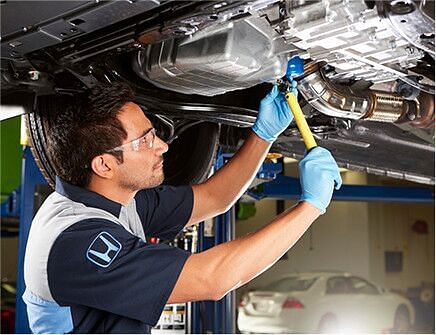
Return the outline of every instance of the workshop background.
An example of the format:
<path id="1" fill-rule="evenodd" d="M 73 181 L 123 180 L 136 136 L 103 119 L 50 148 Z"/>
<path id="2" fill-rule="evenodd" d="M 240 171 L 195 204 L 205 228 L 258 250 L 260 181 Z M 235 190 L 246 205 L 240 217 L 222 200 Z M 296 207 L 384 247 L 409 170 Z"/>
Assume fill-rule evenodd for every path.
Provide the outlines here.
<path id="1" fill-rule="evenodd" d="M 241 302 L 242 296 L 248 292 L 264 287 L 287 274 L 324 271 L 333 272 L 346 272 L 367 279 L 389 291 L 398 293 L 411 301 L 416 313 L 416 320 L 409 332 L 434 333 L 434 287 L 435 255 L 434 205 L 405 203 L 332 201 L 325 215 L 316 220 L 304 235 L 287 254 L 267 271 L 237 291 L 237 301 Z M 237 220 L 235 236 L 240 237 L 261 227 L 264 223 L 272 220 L 277 214 L 278 201 L 269 199 L 256 202 L 256 216 L 243 220 Z M 352 171 L 341 172 L 344 184 L 363 185 L 402 185 L 417 186 L 412 183 L 406 183 L 386 178 L 382 178 Z M 286 174 L 295 176 L 296 163 L 286 164 Z M 295 205 L 295 201 L 284 201 L 284 209 Z"/>
<path id="2" fill-rule="evenodd" d="M 409 332 L 434 333 L 435 218 L 434 202 L 429 204 L 406 203 L 333 201 L 326 214 L 320 217 L 290 251 L 272 267 L 253 281 L 237 290 L 234 302 L 235 314 L 232 321 L 236 331 L 240 330 L 242 320 L 238 319 L 238 315 L 250 302 L 246 295 L 260 291 L 270 283 L 286 275 L 311 272 L 347 272 L 370 281 L 386 290 L 398 293 L 409 300 L 416 314 L 415 322 Z M 2 205 L 1 228 L 1 276 L 2 280 L 1 329 L 2 333 L 14 332 L 15 320 L 15 292 L 19 254 L 19 211 L 15 206 L 20 197 L 20 186 L 22 182 L 22 157 L 29 153 L 20 143 L 20 118 L 13 118 L 0 123 L 1 137 L 1 195 Z M 256 230 L 271 220 L 280 212 L 294 205 L 295 201 L 267 199 L 256 201 L 244 196 L 234 211 L 236 218 L 234 222 L 235 236 L 239 237 Z M 415 188 L 422 185 L 345 170 L 341 170 L 344 184 L 363 185 L 396 186 Z M 177 315 L 184 315 L 177 327 L 173 326 L 164 329 L 166 333 L 183 333 L 189 331 L 187 315 L 189 308 L 179 307 L 166 310 Z M 297 167 L 295 159 L 284 159 L 284 175 L 297 177 Z M 291 300 L 290 308 L 310 309 L 298 300 Z M 216 315 L 202 315 L 204 324 L 209 317 L 213 319 Z M 200 308 L 200 312 L 204 314 L 209 310 Z M 258 301 L 258 316 L 262 305 Z M 257 309 L 253 302 L 251 308 Z M 352 299 L 348 294 L 348 302 Z M 203 330 L 206 328 L 190 328 Z"/>

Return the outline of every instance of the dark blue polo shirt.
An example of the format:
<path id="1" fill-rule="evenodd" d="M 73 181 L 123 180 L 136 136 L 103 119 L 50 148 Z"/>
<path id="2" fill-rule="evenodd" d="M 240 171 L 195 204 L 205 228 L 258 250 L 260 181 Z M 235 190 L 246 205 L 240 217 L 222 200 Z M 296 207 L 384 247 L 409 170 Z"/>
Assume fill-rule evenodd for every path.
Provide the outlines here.
<path id="1" fill-rule="evenodd" d="M 152 326 L 156 324 L 190 253 L 164 244 L 153 245 L 145 243 L 146 236 L 153 236 L 170 241 L 182 230 L 190 218 L 193 206 L 193 193 L 191 187 L 173 187 L 165 186 L 139 191 L 130 205 L 123 206 L 91 191 L 70 185 L 57 178 L 56 191 L 50 195 L 39 210 L 33 221 L 26 250 L 25 263 L 25 277 L 26 289 L 23 298 L 27 305 L 30 327 L 34 333 L 149 333 Z"/>

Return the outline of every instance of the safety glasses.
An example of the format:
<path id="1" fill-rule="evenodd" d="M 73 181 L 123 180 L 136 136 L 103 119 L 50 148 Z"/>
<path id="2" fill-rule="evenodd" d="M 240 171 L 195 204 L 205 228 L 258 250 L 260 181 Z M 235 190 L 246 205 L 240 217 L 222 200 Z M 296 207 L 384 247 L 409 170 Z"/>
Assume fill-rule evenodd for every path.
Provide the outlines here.
<path id="1" fill-rule="evenodd" d="M 151 128 L 145 132 L 142 136 L 127 143 L 126 143 L 114 148 L 107 151 L 108 153 L 115 152 L 119 152 L 126 151 L 130 149 L 132 151 L 138 151 L 142 149 L 143 148 L 147 148 L 151 149 L 153 147 L 156 136 L 156 130 L 155 128 Z"/>

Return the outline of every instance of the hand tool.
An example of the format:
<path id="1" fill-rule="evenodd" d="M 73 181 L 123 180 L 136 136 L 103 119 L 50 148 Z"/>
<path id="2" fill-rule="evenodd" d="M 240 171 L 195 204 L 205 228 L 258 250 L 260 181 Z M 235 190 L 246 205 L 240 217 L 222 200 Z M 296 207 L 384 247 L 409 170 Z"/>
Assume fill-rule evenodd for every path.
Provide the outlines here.
<path id="1" fill-rule="evenodd" d="M 294 116 L 295 121 L 298 128 L 305 144 L 308 153 L 312 149 L 317 146 L 316 142 L 307 123 L 307 122 L 299 104 L 296 94 L 293 93 L 287 90 L 285 97 Z M 304 62 L 299 56 L 294 56 L 289 60 L 286 74 L 286 78 L 292 83 L 294 77 L 301 76 L 304 72 Z"/>

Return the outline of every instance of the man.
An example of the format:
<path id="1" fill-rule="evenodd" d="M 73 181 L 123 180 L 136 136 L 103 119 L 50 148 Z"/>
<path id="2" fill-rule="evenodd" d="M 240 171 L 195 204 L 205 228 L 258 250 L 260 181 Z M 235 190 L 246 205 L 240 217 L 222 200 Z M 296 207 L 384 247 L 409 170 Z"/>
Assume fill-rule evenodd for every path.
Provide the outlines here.
<path id="1" fill-rule="evenodd" d="M 27 305 L 30 326 L 33 332 L 56 333 L 147 333 L 157 322 L 165 304 L 202 300 L 218 300 L 230 291 L 244 284 L 267 269 L 295 243 L 318 216 L 324 212 L 330 201 L 334 186 L 340 188 L 341 180 L 336 163 L 328 151 L 322 148 L 313 149 L 300 163 L 300 175 L 303 193 L 299 203 L 256 232 L 196 254 L 162 244 L 154 245 L 146 244 L 145 236 L 155 236 L 168 241 L 184 228 L 224 212 L 232 206 L 247 188 L 263 161 L 272 143 L 293 119 L 283 94 L 276 87 L 261 101 L 258 117 L 246 142 L 229 162 L 204 183 L 192 186 L 176 187 L 159 186 L 163 180 L 163 156 L 169 146 L 157 136 L 152 124 L 134 100 L 133 94 L 126 86 L 115 84 L 108 87 L 99 87 L 79 101 L 71 101 L 63 108 L 48 135 L 49 151 L 57 172 L 56 191 L 49 196 L 36 215 L 31 228 L 25 258 L 25 274 L 26 290 L 23 297 Z"/>

